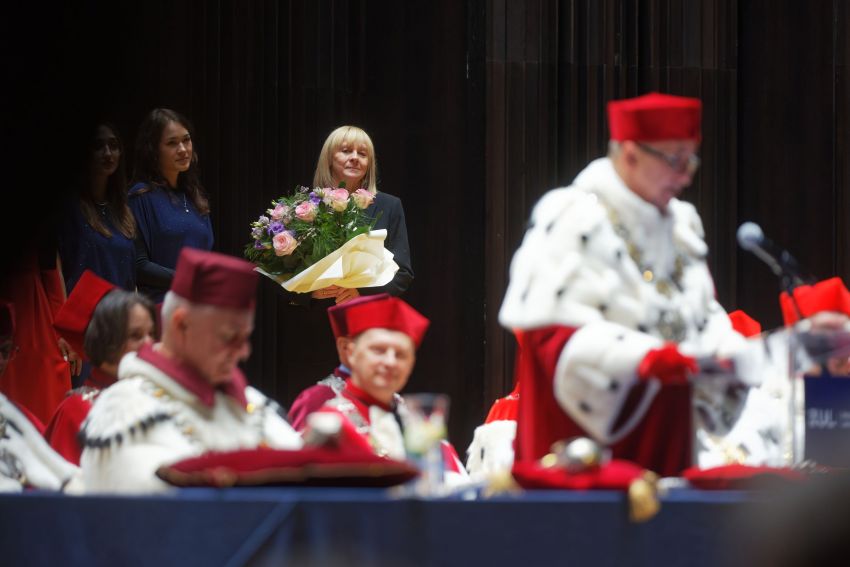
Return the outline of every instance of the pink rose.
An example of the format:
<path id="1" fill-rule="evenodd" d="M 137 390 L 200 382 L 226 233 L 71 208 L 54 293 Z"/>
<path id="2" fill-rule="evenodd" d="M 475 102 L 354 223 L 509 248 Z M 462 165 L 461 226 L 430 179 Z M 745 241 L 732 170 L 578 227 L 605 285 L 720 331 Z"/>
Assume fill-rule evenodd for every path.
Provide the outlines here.
<path id="1" fill-rule="evenodd" d="M 355 205 L 360 209 L 365 209 L 369 207 L 374 200 L 374 194 L 366 189 L 361 188 L 356 190 L 352 195 Z"/>
<path id="2" fill-rule="evenodd" d="M 310 201 L 305 201 L 296 206 L 295 211 L 295 216 L 299 219 L 306 222 L 312 222 L 316 217 L 318 210 L 316 205 Z"/>
<path id="3" fill-rule="evenodd" d="M 290 208 L 287 206 L 282 204 L 278 204 L 274 209 L 270 211 L 270 215 L 273 220 L 280 221 L 284 219 L 288 216 L 290 212 Z"/>
<path id="4" fill-rule="evenodd" d="M 347 208 L 349 201 L 349 194 L 347 190 L 343 188 L 328 190 L 327 188 L 324 192 L 323 201 L 333 209 L 338 212 L 342 212 Z"/>
<path id="5" fill-rule="evenodd" d="M 276 256 L 284 256 L 292 254 L 292 253 L 298 245 L 298 242 L 290 231 L 283 231 L 273 236 L 273 244 Z"/>

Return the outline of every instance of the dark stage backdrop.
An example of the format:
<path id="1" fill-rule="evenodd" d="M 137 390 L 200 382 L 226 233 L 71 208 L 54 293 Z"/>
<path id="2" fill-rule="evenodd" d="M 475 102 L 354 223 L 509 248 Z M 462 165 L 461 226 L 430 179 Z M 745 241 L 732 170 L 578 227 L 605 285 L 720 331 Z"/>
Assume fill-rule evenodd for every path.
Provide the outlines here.
<path id="1" fill-rule="evenodd" d="M 406 214 L 415 280 L 404 298 L 433 321 L 406 391 L 440 391 L 450 395 L 453 406 L 449 424 L 462 452 L 483 411 L 484 319 L 483 309 L 484 173 L 484 129 L 483 36 L 477 28 L 483 21 L 483 5 L 447 0 L 423 4 L 396 1 L 182 2 L 144 0 L 130 3 L 121 14 L 122 75 L 108 84 L 111 96 L 105 97 L 125 137 L 132 139 L 143 115 L 155 105 L 176 108 L 193 120 L 203 182 L 210 195 L 217 250 L 239 256 L 249 239 L 249 224 L 278 196 L 291 192 L 295 184 L 311 184 L 317 156 L 327 133 L 340 124 L 357 124 L 370 133 L 376 147 L 380 189 L 402 198 Z M 260 285 L 252 356 L 244 366 L 250 381 L 288 407 L 299 391 L 327 375 L 337 362 L 324 307 L 309 309 L 290 305 L 277 285 L 264 278 Z"/>
<path id="2" fill-rule="evenodd" d="M 248 238 L 248 225 L 275 197 L 310 181 L 323 138 L 335 126 L 349 122 L 366 128 L 376 144 L 381 188 L 403 199 L 416 278 L 405 299 L 433 320 L 407 391 L 442 391 L 452 396 L 451 435 L 462 452 L 493 399 L 512 388 L 513 342 L 496 321 L 511 259 L 532 206 L 547 189 L 568 183 L 587 161 L 606 152 L 606 101 L 655 90 L 700 97 L 705 104 L 703 166 L 685 197 L 702 211 L 719 298 L 727 309 L 743 308 L 770 327 L 779 323 L 775 300 L 776 282 L 763 265 L 738 251 L 733 233 L 743 220 L 755 220 L 817 276 L 850 276 L 848 237 L 850 157 L 848 0 L 805 2 L 794 0 L 441 0 L 424 4 L 392 0 L 192 1 L 134 0 L 122 3 L 73 2 L 52 13 L 33 7 L 3 8 L 4 44 L 2 55 L 14 87 L 3 89 L 4 104 L 22 125 L 8 137 L 19 155 L 29 159 L 4 170 L 24 173 L 25 182 L 9 184 L 21 196 L 37 181 L 61 193 L 64 163 L 74 152 L 75 131 L 94 109 L 116 121 L 129 148 L 143 114 L 155 106 L 174 107 L 194 121 L 204 183 L 210 194 L 217 250 L 239 255 Z M 311 342 L 304 330 L 324 317 L 293 310 L 272 282 L 261 282 L 253 356 L 245 366 L 252 382 L 285 404 L 334 365 L 329 333 Z M 6 207 L 0 226 L 3 236 L 16 235 L 6 224 L 20 209 Z M 22 197 L 34 212 L 41 199 Z M 313 358 L 315 371 L 294 361 Z"/>
<path id="3" fill-rule="evenodd" d="M 777 303 L 778 281 L 765 266 L 736 247 L 735 230 L 746 219 L 761 223 L 766 234 L 789 249 L 816 277 L 850 277 L 850 253 L 847 248 L 850 189 L 849 111 L 850 2 L 843 0 L 821 2 L 729 0 L 672 0 L 634 1 L 600 0 L 528 1 L 492 0 L 487 1 L 486 141 L 488 201 L 485 247 L 487 338 L 485 391 L 492 397 L 510 389 L 514 340 L 495 323 L 511 255 L 520 242 L 531 207 L 547 188 L 567 184 L 590 159 L 605 154 L 607 144 L 606 101 L 654 90 L 702 98 L 704 105 L 702 167 L 683 198 L 696 204 L 703 218 L 718 298 L 727 310 L 741 308 L 760 320 L 766 329 L 782 324 Z"/>

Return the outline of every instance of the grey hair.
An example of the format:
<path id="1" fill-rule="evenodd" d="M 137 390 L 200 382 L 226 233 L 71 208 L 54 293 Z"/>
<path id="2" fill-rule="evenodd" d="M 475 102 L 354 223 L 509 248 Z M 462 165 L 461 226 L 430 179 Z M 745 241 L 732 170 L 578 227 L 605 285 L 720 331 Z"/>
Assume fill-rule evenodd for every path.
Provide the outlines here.
<path id="1" fill-rule="evenodd" d="M 608 157 L 612 159 L 616 158 L 620 154 L 621 150 L 621 146 L 619 141 L 613 140 L 609 140 L 608 147 Z"/>
<path id="2" fill-rule="evenodd" d="M 209 311 L 213 311 L 217 309 L 214 305 L 196 304 L 169 290 L 164 297 L 161 313 L 162 325 L 163 329 L 167 328 L 176 309 L 183 308 L 194 312 Z"/>
<path id="3" fill-rule="evenodd" d="M 169 291 L 165 294 L 161 311 L 161 316 L 162 324 L 164 329 L 169 325 L 175 310 L 180 307 L 190 308 L 192 303 L 171 291 Z"/>

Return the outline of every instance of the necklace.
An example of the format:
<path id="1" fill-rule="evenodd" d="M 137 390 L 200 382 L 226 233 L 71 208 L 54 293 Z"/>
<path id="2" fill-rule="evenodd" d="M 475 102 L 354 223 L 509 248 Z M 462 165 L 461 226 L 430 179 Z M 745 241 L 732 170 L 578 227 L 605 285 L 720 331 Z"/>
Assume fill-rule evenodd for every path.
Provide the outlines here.
<path id="1" fill-rule="evenodd" d="M 664 277 L 645 262 L 643 252 L 632 239 L 629 229 L 622 223 L 614 210 L 603 203 L 607 211 L 609 219 L 616 234 L 624 241 L 629 255 L 638 267 L 644 280 L 648 283 L 654 284 L 658 292 L 667 297 L 672 297 L 673 287 L 683 292 L 682 281 L 686 259 L 685 255 L 677 248 L 674 263 L 673 272 L 668 276 Z"/>
<path id="2" fill-rule="evenodd" d="M 184 209 L 186 213 L 189 213 L 190 212 L 188 206 L 186 193 L 184 191 L 183 193 Z"/>
<path id="3" fill-rule="evenodd" d="M 644 281 L 648 284 L 653 285 L 658 293 L 670 300 L 673 296 L 674 289 L 683 292 L 682 281 L 687 258 L 677 247 L 674 261 L 673 272 L 665 277 L 645 261 L 643 251 L 633 240 L 629 229 L 620 219 L 616 211 L 597 195 L 598 202 L 604 207 L 615 234 L 623 240 L 630 258 L 637 266 Z M 677 310 L 661 309 L 654 326 L 664 339 L 680 342 L 687 337 L 687 326 L 681 314 Z"/>

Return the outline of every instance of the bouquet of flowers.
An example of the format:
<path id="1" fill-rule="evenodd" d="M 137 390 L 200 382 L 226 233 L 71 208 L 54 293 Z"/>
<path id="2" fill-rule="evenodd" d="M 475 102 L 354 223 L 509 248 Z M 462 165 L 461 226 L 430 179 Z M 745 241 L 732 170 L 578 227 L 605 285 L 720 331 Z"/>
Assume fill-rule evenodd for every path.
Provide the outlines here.
<path id="1" fill-rule="evenodd" d="M 251 224 L 252 242 L 246 245 L 244 256 L 257 265 L 257 271 L 273 279 L 290 291 L 304 293 L 332 285 L 344 287 L 370 287 L 388 283 L 398 269 L 390 252 L 383 247 L 386 231 L 371 231 L 378 218 L 370 219 L 364 212 L 374 200 L 374 194 L 365 189 L 359 189 L 350 194 L 343 186 L 337 188 L 319 188 L 297 187 L 293 195 L 272 200 L 272 207 Z"/>

